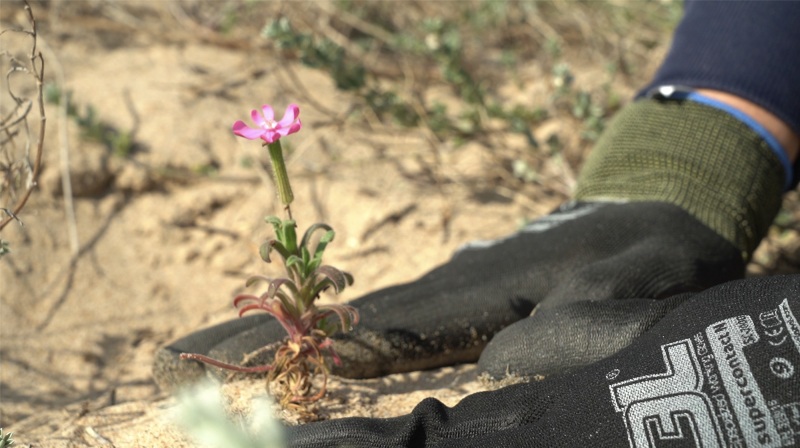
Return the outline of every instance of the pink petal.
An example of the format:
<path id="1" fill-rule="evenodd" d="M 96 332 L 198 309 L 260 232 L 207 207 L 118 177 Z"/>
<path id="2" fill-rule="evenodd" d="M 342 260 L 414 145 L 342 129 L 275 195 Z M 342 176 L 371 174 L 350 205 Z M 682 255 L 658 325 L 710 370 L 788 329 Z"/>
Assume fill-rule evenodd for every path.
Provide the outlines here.
<path id="1" fill-rule="evenodd" d="M 283 118 L 278 123 L 280 127 L 288 127 L 293 124 L 299 115 L 299 107 L 295 104 L 290 104 L 287 108 Z"/>
<path id="2" fill-rule="evenodd" d="M 253 129 L 247 126 L 241 121 L 234 122 L 233 129 L 234 134 L 251 140 L 259 138 L 264 133 L 264 129 Z"/>
<path id="3" fill-rule="evenodd" d="M 290 134 L 298 132 L 301 128 L 302 126 L 298 119 L 298 122 L 293 124 L 289 127 L 284 127 L 275 129 L 275 132 L 279 133 L 282 136 L 286 136 Z"/>
<path id="4" fill-rule="evenodd" d="M 274 120 L 274 112 L 270 105 L 263 105 L 262 107 L 262 111 L 266 120 Z"/>
<path id="5" fill-rule="evenodd" d="M 269 129 L 264 131 L 263 130 L 263 135 L 259 135 L 263 140 L 269 144 L 274 142 L 280 138 L 281 136 L 278 131 Z"/>
<path id="6" fill-rule="evenodd" d="M 295 133 L 302 129 L 302 122 L 301 124 L 299 117 L 297 121 L 297 122 L 292 125 L 289 129 L 289 134 Z"/>
<path id="7" fill-rule="evenodd" d="M 266 126 L 266 122 L 264 118 L 259 114 L 257 110 L 253 110 L 252 109 L 251 114 L 252 121 L 260 127 L 263 128 Z"/>

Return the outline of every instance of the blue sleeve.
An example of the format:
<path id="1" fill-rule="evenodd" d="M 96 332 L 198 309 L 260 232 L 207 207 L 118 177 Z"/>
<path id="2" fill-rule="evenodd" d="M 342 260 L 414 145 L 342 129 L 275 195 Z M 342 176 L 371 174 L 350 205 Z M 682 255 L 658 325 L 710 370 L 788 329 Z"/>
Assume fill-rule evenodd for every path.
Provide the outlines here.
<path id="1" fill-rule="evenodd" d="M 639 98 L 659 86 L 669 85 L 692 88 L 707 88 L 728 92 L 744 98 L 767 109 L 785 122 L 800 135 L 800 1 L 687 1 L 683 19 L 676 30 L 671 48 L 664 62 L 649 85 L 638 94 Z M 794 176 L 791 187 L 798 186 L 799 158 L 794 165 Z"/>

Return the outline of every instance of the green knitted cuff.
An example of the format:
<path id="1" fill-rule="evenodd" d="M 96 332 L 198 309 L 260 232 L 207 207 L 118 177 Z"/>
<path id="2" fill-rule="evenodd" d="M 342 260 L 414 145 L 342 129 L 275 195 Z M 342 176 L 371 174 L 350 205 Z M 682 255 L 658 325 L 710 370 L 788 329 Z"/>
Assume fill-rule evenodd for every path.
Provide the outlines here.
<path id="1" fill-rule="evenodd" d="M 740 249 L 745 260 L 749 259 L 780 208 L 784 175 L 780 161 L 763 139 L 748 126 L 722 110 L 690 101 L 644 99 L 630 104 L 618 113 L 602 136 L 583 168 L 579 178 L 575 199 L 583 201 L 611 200 L 648 201 L 668 202 L 679 206 Z"/>

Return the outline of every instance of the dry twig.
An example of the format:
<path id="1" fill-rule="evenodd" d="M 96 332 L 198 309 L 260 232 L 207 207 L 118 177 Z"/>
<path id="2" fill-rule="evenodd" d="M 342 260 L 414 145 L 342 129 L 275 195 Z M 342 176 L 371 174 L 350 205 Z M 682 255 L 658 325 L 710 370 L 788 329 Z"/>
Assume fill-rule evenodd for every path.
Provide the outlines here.
<path id="1" fill-rule="evenodd" d="M 8 141 L 13 142 L 13 135 L 19 131 L 11 129 L 18 125 L 23 128 L 28 139 L 23 162 L 12 161 L 6 168 L 4 187 L 12 188 L 12 170 L 24 168 L 28 173 L 25 192 L 5 219 L 0 222 L 0 231 L 19 214 L 36 186 L 41 166 L 46 120 L 43 98 L 44 61 L 41 52 L 37 50 L 37 33 L 35 20 L 29 3 L 25 0 L 25 9 L 31 26 L 31 30 L 3 30 L 0 35 L 10 32 L 22 33 L 31 36 L 32 40 L 30 55 L 30 68 L 18 61 L 7 51 L 0 53 L 10 59 L 13 66 L 6 74 L 6 81 L 14 73 L 18 72 L 29 73 L 35 80 L 37 87 L 37 95 L 35 100 L 39 107 L 40 126 L 36 148 L 35 162 L 31 168 L 30 161 L 30 134 L 27 124 L 27 118 L 34 100 L 16 96 L 7 82 L 8 92 L 16 104 L 12 113 L 1 122 L 2 129 L 8 137 Z"/>
<path id="2" fill-rule="evenodd" d="M 55 70 L 60 90 L 59 106 L 58 110 L 59 152 L 62 188 L 64 205 L 66 215 L 71 257 L 76 258 L 80 250 L 80 246 L 77 228 L 77 222 L 74 204 L 70 170 L 70 155 L 68 133 L 68 108 L 69 96 L 65 87 L 66 81 L 64 71 L 55 53 L 45 40 L 41 39 L 42 46 L 48 53 Z"/>

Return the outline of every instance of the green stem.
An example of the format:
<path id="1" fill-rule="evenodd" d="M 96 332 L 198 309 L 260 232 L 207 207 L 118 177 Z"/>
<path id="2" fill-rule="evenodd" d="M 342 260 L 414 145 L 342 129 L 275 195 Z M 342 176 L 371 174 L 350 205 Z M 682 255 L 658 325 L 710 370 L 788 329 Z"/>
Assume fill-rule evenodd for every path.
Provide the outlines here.
<path id="1" fill-rule="evenodd" d="M 276 141 L 267 145 L 275 177 L 275 180 L 281 202 L 288 207 L 293 200 L 294 199 L 284 161 L 281 147 L 280 140 L 276 140 Z"/>

